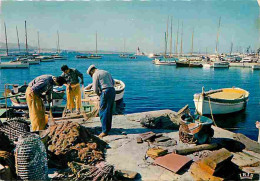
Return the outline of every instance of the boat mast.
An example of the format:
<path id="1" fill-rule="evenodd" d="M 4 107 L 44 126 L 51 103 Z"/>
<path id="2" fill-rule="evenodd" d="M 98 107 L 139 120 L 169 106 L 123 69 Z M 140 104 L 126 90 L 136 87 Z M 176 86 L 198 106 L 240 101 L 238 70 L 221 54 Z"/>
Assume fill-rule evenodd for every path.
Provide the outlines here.
<path id="1" fill-rule="evenodd" d="M 126 52 L 125 51 L 125 37 L 124 40 L 124 50 L 123 54 L 124 56 Z"/>
<path id="2" fill-rule="evenodd" d="M 40 46 L 39 35 L 39 31 L 37 32 L 38 38 L 38 54 L 40 54 Z"/>
<path id="3" fill-rule="evenodd" d="M 180 53 L 182 57 L 183 51 L 183 20 L 182 22 L 182 26 L 181 39 L 181 48 Z"/>
<path id="4" fill-rule="evenodd" d="M 60 51 L 59 38 L 59 32 L 57 30 L 57 52 L 59 55 Z"/>
<path id="5" fill-rule="evenodd" d="M 167 50 L 167 32 L 165 32 L 165 54 L 164 52 L 165 59 L 167 54 L 166 48 Z"/>
<path id="6" fill-rule="evenodd" d="M 96 32 L 96 56 L 97 54 L 97 30 Z"/>
<path id="7" fill-rule="evenodd" d="M 176 48 L 175 52 L 178 57 L 178 42 L 179 28 L 179 19 L 178 21 L 178 26 L 177 30 L 176 43 L 176 47 L 174 48 Z"/>
<path id="8" fill-rule="evenodd" d="M 7 38 L 6 25 L 4 21 L 5 32 L 5 36 L 6 46 L 6 55 L 8 56 L 9 55 L 8 52 L 8 43 L 6 42 L 8 42 Z"/>
<path id="9" fill-rule="evenodd" d="M 192 43 L 191 50 L 191 56 L 193 53 L 193 45 L 194 33 L 194 29 L 193 27 L 192 36 L 192 40 L 191 45 Z"/>
<path id="10" fill-rule="evenodd" d="M 16 31 L 17 35 L 18 45 L 19 52 L 20 54 L 20 49 L 19 36 L 17 26 L 16 27 Z"/>
<path id="11" fill-rule="evenodd" d="M 219 19 L 218 29 L 217 33 L 216 46 L 215 51 L 218 56 L 218 46 L 219 36 L 220 26 L 221 20 L 221 16 Z"/>
<path id="12" fill-rule="evenodd" d="M 167 22 L 166 30 L 165 39 L 165 57 L 167 54 L 167 45 L 168 41 L 167 43 L 168 39 L 168 27 L 169 21 L 169 17 L 168 15 Z"/>
<path id="13" fill-rule="evenodd" d="M 233 46 L 233 42 L 231 42 L 231 43 L 230 56 L 232 54 Z"/>
<path id="14" fill-rule="evenodd" d="M 28 50 L 27 37 L 27 33 L 26 20 L 25 22 L 25 32 L 26 46 L 26 52 L 28 56 Z"/>
<path id="15" fill-rule="evenodd" d="M 172 57 L 172 15 L 171 17 L 171 31 L 170 44 L 170 57 Z"/>

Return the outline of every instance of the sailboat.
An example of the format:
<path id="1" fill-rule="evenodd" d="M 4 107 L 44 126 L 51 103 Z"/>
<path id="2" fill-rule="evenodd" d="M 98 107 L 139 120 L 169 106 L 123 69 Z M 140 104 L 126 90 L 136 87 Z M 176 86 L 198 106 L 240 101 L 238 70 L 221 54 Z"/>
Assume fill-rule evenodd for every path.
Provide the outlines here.
<path id="1" fill-rule="evenodd" d="M 4 56 L 5 55 L 0 56 L 1 59 L 12 60 L 14 59 L 14 56 L 10 55 L 9 54 L 8 46 L 7 41 L 7 40 L 6 25 L 4 21 L 5 34 L 6 46 L 6 55 Z"/>
<path id="2" fill-rule="evenodd" d="M 92 54 L 86 58 L 90 59 L 102 59 L 102 56 L 97 54 L 97 31 L 96 33 L 96 54 Z"/>
<path id="3" fill-rule="evenodd" d="M 52 55 L 52 58 L 55 60 L 66 60 L 67 58 L 63 56 L 60 55 L 60 50 L 59 37 L 59 33 L 57 30 L 57 54 Z"/>
<path id="4" fill-rule="evenodd" d="M 216 50 L 215 48 L 216 53 L 216 57 L 214 62 L 213 63 L 213 68 L 229 68 L 229 62 L 223 61 L 220 60 L 218 53 L 218 49 L 219 33 L 220 29 L 221 17 L 219 19 L 219 23 L 217 35 L 216 46 Z"/>
<path id="5" fill-rule="evenodd" d="M 13 61 L 15 60 L 8 62 L 1 62 L 1 58 L 0 60 L 0 69 L 10 69 L 25 68 L 29 68 L 29 63 L 26 61 Z M 9 56 L 8 53 L 8 40 L 7 38 L 6 25 L 4 21 L 5 36 L 6 46 L 6 53 L 7 57 Z"/>
<path id="6" fill-rule="evenodd" d="M 167 66 L 171 65 L 169 66 L 173 65 L 176 65 L 176 61 L 174 60 L 173 59 L 170 54 L 170 56 L 167 55 L 167 51 L 168 35 L 168 24 L 169 18 L 168 16 L 167 23 L 167 29 L 165 33 L 165 50 L 164 57 L 162 59 L 156 58 L 153 60 L 153 63 L 156 65 L 169 65 Z M 172 16 L 171 19 L 171 37 L 170 42 L 171 40 L 170 45 L 171 45 L 170 47 L 170 51 L 171 53 L 172 43 Z"/>
<path id="7" fill-rule="evenodd" d="M 33 65 L 41 63 L 40 62 L 40 60 L 35 59 L 35 55 L 34 54 L 31 56 L 28 55 L 24 56 L 18 56 L 16 59 L 17 62 L 27 62 L 30 64 L 28 65 Z M 16 26 L 17 35 L 18 43 L 19 53 L 20 51 L 20 46 L 19 41 L 18 30 Z M 37 32 L 38 38 L 38 47 L 40 53 L 39 42 L 39 32 Z M 26 37 L 27 39 L 27 36 Z"/>
<path id="8" fill-rule="evenodd" d="M 125 38 L 124 40 L 124 50 L 123 54 L 120 54 L 119 57 L 122 58 L 128 58 L 128 55 L 124 52 L 126 52 L 125 49 Z"/>

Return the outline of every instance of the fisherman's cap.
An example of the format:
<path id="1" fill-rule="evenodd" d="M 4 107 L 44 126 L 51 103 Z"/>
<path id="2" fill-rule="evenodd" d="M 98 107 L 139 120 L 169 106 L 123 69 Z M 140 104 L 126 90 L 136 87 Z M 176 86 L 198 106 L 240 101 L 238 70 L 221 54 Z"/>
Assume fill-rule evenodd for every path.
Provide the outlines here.
<path id="1" fill-rule="evenodd" d="M 90 76 L 90 71 L 94 68 L 96 68 L 94 64 L 90 65 L 87 71 L 87 75 L 88 73 Z"/>

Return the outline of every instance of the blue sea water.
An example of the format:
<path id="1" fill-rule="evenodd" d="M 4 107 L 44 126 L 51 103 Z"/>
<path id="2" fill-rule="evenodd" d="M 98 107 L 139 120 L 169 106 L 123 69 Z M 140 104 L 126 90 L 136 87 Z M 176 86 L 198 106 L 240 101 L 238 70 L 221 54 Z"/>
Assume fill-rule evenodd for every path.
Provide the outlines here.
<path id="1" fill-rule="evenodd" d="M 260 119 L 260 94 L 259 71 L 253 71 L 249 68 L 238 68 L 220 69 L 216 70 L 212 69 L 192 68 L 177 68 L 174 66 L 157 66 L 152 63 L 151 59 L 144 57 L 140 57 L 132 60 L 119 58 L 119 55 L 104 55 L 102 59 L 97 60 L 91 59 L 76 59 L 73 53 L 67 55 L 69 60 L 58 60 L 54 62 L 43 62 L 39 65 L 31 65 L 29 69 L 0 69 L 0 92 L 4 92 L 4 83 L 20 84 L 27 83 L 36 77 L 43 74 L 61 75 L 60 66 L 66 63 L 69 67 L 76 68 L 84 74 L 84 78 L 85 84 L 91 83 L 91 78 L 85 73 L 90 64 L 95 64 L 98 68 L 106 70 L 112 74 L 113 78 L 122 80 L 126 85 L 125 96 L 124 94 L 125 113 L 131 113 L 156 110 L 165 109 L 169 109 L 177 111 L 188 103 L 192 111 L 194 111 L 193 94 L 201 92 L 203 85 L 206 90 L 222 88 L 235 86 L 242 88 L 250 92 L 249 102 L 245 111 L 225 116 L 214 117 L 218 126 L 226 128 L 233 128 L 232 131 L 242 133 L 256 141 L 258 135 L 258 131 L 255 127 L 255 121 Z"/>

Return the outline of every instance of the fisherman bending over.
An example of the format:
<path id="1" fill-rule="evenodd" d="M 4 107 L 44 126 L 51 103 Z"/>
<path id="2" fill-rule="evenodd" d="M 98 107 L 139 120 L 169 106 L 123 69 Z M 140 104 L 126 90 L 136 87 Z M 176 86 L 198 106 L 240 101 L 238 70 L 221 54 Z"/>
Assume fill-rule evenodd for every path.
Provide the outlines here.
<path id="1" fill-rule="evenodd" d="M 61 68 L 61 69 L 63 72 L 61 76 L 65 78 L 67 82 L 66 88 L 67 94 L 67 108 L 69 112 L 73 112 L 73 110 L 76 107 L 77 113 L 78 114 L 80 114 L 81 102 L 81 93 L 79 81 L 79 77 L 81 80 L 81 84 L 84 85 L 83 74 L 81 73 L 76 69 L 69 68 L 67 65 L 63 65 Z M 74 101 L 75 98 L 75 103 Z M 76 102 L 76 106 L 75 105 Z"/>
<path id="2" fill-rule="evenodd" d="M 53 90 L 53 86 L 62 86 L 67 81 L 62 77 L 55 77 L 51 75 L 41 75 L 30 82 L 26 90 L 26 99 L 29 110 L 29 115 L 31 123 L 32 129 L 32 131 L 35 131 L 44 130 L 49 119 L 45 119 L 45 109 L 42 97 L 47 96 L 47 100 L 50 104 L 51 100 L 51 95 Z"/>
<path id="3" fill-rule="evenodd" d="M 87 74 L 88 74 L 92 77 L 93 81 L 92 87 L 94 92 L 99 96 L 100 96 L 100 105 L 99 114 L 102 126 L 102 133 L 98 136 L 101 138 L 107 135 L 108 133 L 111 129 L 112 125 L 112 118 L 113 106 L 115 98 L 114 80 L 113 79 L 110 73 L 106 71 L 97 69 L 95 65 L 91 65 L 87 70 Z"/>

